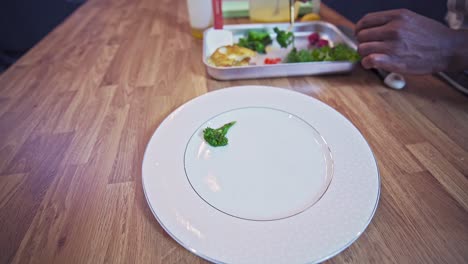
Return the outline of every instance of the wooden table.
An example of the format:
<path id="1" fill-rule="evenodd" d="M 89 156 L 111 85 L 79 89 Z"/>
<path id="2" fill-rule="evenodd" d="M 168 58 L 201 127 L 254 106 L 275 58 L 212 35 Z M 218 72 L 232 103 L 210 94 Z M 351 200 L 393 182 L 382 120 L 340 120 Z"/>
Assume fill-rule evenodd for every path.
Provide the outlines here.
<path id="1" fill-rule="evenodd" d="M 123 0 L 90 0 L 0 77 L 0 263 L 196 263 L 204 261 L 185 250 L 166 234 L 154 218 L 144 198 L 141 181 L 141 165 L 145 147 L 150 137 L 163 119 L 179 105 L 206 92 L 230 86 L 247 84 L 270 85 L 292 89 L 322 100 L 350 119 L 365 136 L 377 157 L 382 179 L 381 200 L 375 216 L 365 233 L 349 248 L 328 262 L 333 263 L 468 263 L 468 98 L 433 76 L 408 77 L 408 87 L 403 91 L 388 90 L 374 74 L 359 68 L 349 75 L 218 82 L 208 78 L 201 60 L 201 42 L 191 37 L 185 1 Z M 337 24 L 350 23 L 325 6 L 322 13 L 325 19 Z"/>

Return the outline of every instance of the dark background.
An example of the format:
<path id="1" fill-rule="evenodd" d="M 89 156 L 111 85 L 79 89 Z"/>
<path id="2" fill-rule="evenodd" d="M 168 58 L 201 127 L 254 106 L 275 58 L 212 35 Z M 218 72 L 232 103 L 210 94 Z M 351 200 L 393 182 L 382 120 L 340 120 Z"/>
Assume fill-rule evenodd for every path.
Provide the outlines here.
<path id="1" fill-rule="evenodd" d="M 0 0 L 0 73 L 3 70 L 23 54 L 32 47 L 75 10 L 84 0 Z"/>
<path id="2" fill-rule="evenodd" d="M 35 44 L 60 23 L 86 0 L 0 0 L 0 72 L 5 69 Z M 442 22 L 446 12 L 446 0 L 350 0 L 323 0 L 324 3 L 335 9 L 346 17 L 355 22 L 365 14 L 369 12 L 389 9 L 402 8 L 407 8 Z M 184 0 L 172 0 L 175 1 L 186 1 Z"/>
<path id="3" fill-rule="evenodd" d="M 415 12 L 445 23 L 444 18 L 447 11 L 447 0 L 323 0 L 322 2 L 333 8 L 353 22 L 357 22 L 366 13 L 391 9 L 406 8 Z"/>

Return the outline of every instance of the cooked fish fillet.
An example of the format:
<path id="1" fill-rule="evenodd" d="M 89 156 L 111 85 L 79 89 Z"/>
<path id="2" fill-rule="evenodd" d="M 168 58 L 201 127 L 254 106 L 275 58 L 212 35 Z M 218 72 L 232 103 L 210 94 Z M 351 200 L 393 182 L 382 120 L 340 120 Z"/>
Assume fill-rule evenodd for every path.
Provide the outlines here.
<path id="1" fill-rule="evenodd" d="M 217 49 L 211 56 L 208 60 L 209 63 L 219 67 L 242 66 L 250 65 L 249 64 L 251 57 L 255 56 L 256 52 L 246 48 L 235 45 L 230 46 L 224 46 Z"/>

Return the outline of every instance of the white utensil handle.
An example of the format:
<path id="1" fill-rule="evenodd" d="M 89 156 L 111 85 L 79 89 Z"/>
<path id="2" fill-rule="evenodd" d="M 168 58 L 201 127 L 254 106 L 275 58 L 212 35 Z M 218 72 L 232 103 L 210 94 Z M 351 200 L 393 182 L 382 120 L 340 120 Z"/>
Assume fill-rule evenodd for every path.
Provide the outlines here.
<path id="1" fill-rule="evenodd" d="M 377 70 L 379 74 L 383 79 L 384 82 L 388 87 L 399 90 L 405 87 L 406 83 L 405 79 L 404 78 L 401 74 L 395 73 L 390 73 L 383 70 L 377 69 Z"/>

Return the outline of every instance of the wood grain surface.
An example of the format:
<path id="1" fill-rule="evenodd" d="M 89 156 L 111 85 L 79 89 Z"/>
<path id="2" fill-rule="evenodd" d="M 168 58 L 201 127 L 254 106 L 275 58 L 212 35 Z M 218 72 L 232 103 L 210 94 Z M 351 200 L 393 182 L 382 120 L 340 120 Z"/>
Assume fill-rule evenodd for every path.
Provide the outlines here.
<path id="1" fill-rule="evenodd" d="M 388 90 L 374 74 L 359 68 L 349 75 L 285 78 L 223 82 L 212 80 L 206 74 L 201 58 L 202 42 L 191 37 L 185 0 L 90 0 L 38 44 L 0 77 L 0 263 L 201 263 L 205 262 L 181 247 L 165 233 L 153 216 L 144 198 L 141 180 L 141 167 L 144 149 L 152 134 L 164 118 L 177 107 L 195 97 L 210 91 L 236 85 L 268 85 L 287 88 L 312 96 L 330 105 L 351 120 L 368 140 L 378 160 L 382 181 L 381 200 L 374 218 L 365 233 L 345 251 L 332 259 L 328 263 L 468 263 L 468 98 L 433 76 L 408 76 L 408 87 L 403 91 Z M 325 19 L 337 24 L 351 24 L 325 6 L 321 12 Z"/>

